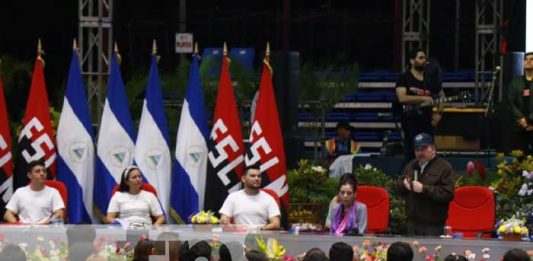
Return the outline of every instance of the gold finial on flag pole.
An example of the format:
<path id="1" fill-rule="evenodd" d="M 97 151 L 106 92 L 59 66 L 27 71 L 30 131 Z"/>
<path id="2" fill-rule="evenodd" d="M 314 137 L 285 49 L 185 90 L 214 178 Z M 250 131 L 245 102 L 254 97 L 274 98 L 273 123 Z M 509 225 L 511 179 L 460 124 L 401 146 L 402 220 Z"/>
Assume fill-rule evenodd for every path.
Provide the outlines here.
<path id="1" fill-rule="evenodd" d="M 42 55 L 44 55 L 44 51 L 42 47 L 41 39 L 39 38 L 38 38 L 37 55 L 37 59 L 41 61 L 43 66 L 43 69 L 45 64 L 43 57 L 42 59 Z"/>
<path id="2" fill-rule="evenodd" d="M 121 54 L 120 56 L 118 45 L 116 41 L 115 40 L 114 47 L 114 51 L 117 57 L 117 61 L 120 66 L 121 63 Z"/>
<path id="3" fill-rule="evenodd" d="M 198 42 L 195 42 L 193 53 L 193 54 L 198 55 L 199 48 L 198 47 Z"/>
<path id="4" fill-rule="evenodd" d="M 77 52 L 78 50 L 76 38 L 73 38 L 73 50 Z"/>
<path id="5" fill-rule="evenodd" d="M 115 40 L 114 47 L 114 52 L 118 54 L 119 52 L 118 45 L 116 41 Z"/>
<path id="6" fill-rule="evenodd" d="M 227 56 L 228 53 L 227 46 L 226 42 L 224 42 L 223 47 L 223 55 L 226 56 Z"/>
<path id="7" fill-rule="evenodd" d="M 265 53 L 265 56 L 263 60 L 264 64 L 267 66 L 271 74 L 273 74 L 273 71 L 271 66 L 270 65 L 269 61 L 271 52 L 270 49 L 270 45 L 268 41 L 267 42 Z"/>
<path id="8" fill-rule="evenodd" d="M 270 49 L 270 45 L 268 41 L 267 42 L 265 55 L 267 58 L 267 60 L 270 56 L 270 52 L 271 54 Z"/>
<path id="9" fill-rule="evenodd" d="M 156 39 L 153 39 L 152 51 L 152 55 L 157 55 L 157 46 Z"/>

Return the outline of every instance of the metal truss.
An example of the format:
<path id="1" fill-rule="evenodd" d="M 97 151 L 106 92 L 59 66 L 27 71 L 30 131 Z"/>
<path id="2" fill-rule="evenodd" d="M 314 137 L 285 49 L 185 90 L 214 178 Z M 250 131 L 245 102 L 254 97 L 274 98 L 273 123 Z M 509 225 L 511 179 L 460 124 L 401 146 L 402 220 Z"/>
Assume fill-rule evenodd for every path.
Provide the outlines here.
<path id="1" fill-rule="evenodd" d="M 109 64 L 111 59 L 113 38 L 112 30 L 113 12 L 113 0 L 79 0 L 79 25 L 78 36 L 80 52 L 81 57 L 80 62 L 81 70 L 88 89 L 88 102 L 93 115 L 98 115 L 92 119 L 99 123 L 105 98 L 105 94 L 104 81 L 109 74 L 110 67 Z"/>
<path id="2" fill-rule="evenodd" d="M 430 27 L 429 29 L 430 21 L 430 0 L 404 0 L 403 3 L 402 26 L 402 68 L 405 68 L 407 60 L 406 56 L 410 50 L 418 48 L 423 48 L 428 55 L 429 45 L 429 40 Z"/>
<path id="3" fill-rule="evenodd" d="M 476 0 L 475 28 L 476 32 L 475 49 L 475 100 L 478 104 L 487 101 L 490 95 L 491 86 L 491 82 L 494 77 L 499 75 L 493 75 L 495 68 L 502 65 L 503 57 L 500 52 L 501 44 L 501 33 L 500 29 L 502 24 L 503 6 L 503 0 Z M 502 77 L 498 77 L 499 79 L 498 89 L 492 94 L 497 96 L 500 102 L 502 98 Z"/>

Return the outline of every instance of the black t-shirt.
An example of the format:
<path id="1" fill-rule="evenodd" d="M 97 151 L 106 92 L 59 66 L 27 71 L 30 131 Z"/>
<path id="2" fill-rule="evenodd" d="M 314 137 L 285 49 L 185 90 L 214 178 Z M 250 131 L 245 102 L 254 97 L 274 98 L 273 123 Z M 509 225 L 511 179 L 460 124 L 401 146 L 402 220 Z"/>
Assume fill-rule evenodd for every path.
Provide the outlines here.
<path id="1" fill-rule="evenodd" d="M 441 86 L 427 86 L 424 82 L 417 79 L 413 75 L 410 70 L 409 70 L 398 76 L 396 83 L 395 88 L 402 87 L 406 87 L 406 94 L 416 96 L 436 96 L 441 90 Z M 404 115 L 404 117 L 411 118 L 415 117 L 430 118 L 432 114 L 432 107 L 430 106 L 421 109 L 421 114 L 418 115 L 415 113 Z"/>

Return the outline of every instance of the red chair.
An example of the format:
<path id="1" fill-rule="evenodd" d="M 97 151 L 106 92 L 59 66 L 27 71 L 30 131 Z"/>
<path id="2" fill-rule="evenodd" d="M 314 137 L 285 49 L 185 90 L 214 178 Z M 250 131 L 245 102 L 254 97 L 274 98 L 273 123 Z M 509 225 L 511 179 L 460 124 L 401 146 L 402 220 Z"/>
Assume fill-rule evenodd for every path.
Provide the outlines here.
<path id="1" fill-rule="evenodd" d="M 464 186 L 456 189 L 454 198 L 449 206 L 448 217 L 446 225 L 451 226 L 453 232 L 462 232 L 465 238 L 470 238 L 481 237 L 490 238 L 494 230 L 495 222 L 495 199 L 494 194 L 489 188 L 478 186 Z"/>
<path id="2" fill-rule="evenodd" d="M 67 189 L 63 182 L 59 181 L 51 180 L 44 180 L 44 184 L 57 190 L 59 193 L 62 199 L 65 206 L 64 213 L 64 218 L 66 218 L 68 217 L 67 213 L 68 193 Z"/>
<path id="3" fill-rule="evenodd" d="M 264 189 L 260 189 L 265 192 L 271 196 L 273 197 L 276 202 L 279 208 L 280 206 L 280 200 L 276 192 L 270 189 L 268 189 L 262 188 Z"/>
<path id="4" fill-rule="evenodd" d="M 141 188 L 141 190 L 144 190 L 150 192 L 156 196 L 158 198 L 157 191 L 151 184 L 147 183 L 142 183 Z M 113 188 L 111 196 L 112 195 L 113 195 L 119 190 L 120 186 L 120 184 L 118 184 Z"/>
<path id="5" fill-rule="evenodd" d="M 389 194 L 386 189 L 381 187 L 369 186 L 358 186 L 357 189 L 356 200 L 363 203 L 367 206 L 367 221 L 368 225 L 367 230 L 368 233 L 385 233 L 388 227 L 389 217 L 390 203 Z"/>

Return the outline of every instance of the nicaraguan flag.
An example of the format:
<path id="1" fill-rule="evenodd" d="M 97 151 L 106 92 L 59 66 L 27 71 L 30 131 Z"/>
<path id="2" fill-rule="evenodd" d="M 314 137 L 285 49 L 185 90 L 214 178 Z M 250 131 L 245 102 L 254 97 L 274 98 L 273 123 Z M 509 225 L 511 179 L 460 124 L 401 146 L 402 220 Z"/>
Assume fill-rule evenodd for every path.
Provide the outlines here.
<path id="1" fill-rule="evenodd" d="M 171 167 L 168 128 L 164 110 L 159 76 L 157 66 L 157 59 L 152 55 L 152 59 L 146 92 L 138 131 L 138 135 L 135 146 L 135 161 L 147 182 L 155 187 L 164 212 L 168 214 L 170 192 L 171 176 L 170 177 Z"/>
<path id="2" fill-rule="evenodd" d="M 177 223 L 187 223 L 189 216 L 203 209 L 207 166 L 207 155 L 208 151 L 207 142 L 209 136 L 204 100 L 199 73 L 197 56 L 195 55 L 193 58 L 186 94 L 183 104 L 182 109 L 177 137 L 174 168 L 172 173 L 173 181 L 171 196 L 171 215 Z"/>
<path id="3" fill-rule="evenodd" d="M 111 63 L 111 72 L 108 83 L 108 89 L 98 136 L 97 147 L 97 158 L 94 185 L 94 201 L 98 212 L 105 216 L 100 216 L 101 219 L 105 217 L 113 188 L 120 182 L 120 175 L 125 168 L 133 163 L 135 133 L 129 110 L 127 98 L 118 63 L 117 54 L 114 52 Z"/>
<path id="4" fill-rule="evenodd" d="M 62 111 L 57 130 L 57 134 L 56 138 L 58 151 L 57 170 L 56 179 L 65 183 L 68 193 L 67 213 L 69 218 L 69 222 L 74 224 L 85 223 L 92 223 L 93 203 L 94 157 L 94 153 L 93 132 L 87 104 L 87 100 L 81 74 L 77 53 L 74 51 L 72 55 L 65 96 Z"/>

